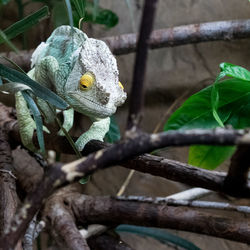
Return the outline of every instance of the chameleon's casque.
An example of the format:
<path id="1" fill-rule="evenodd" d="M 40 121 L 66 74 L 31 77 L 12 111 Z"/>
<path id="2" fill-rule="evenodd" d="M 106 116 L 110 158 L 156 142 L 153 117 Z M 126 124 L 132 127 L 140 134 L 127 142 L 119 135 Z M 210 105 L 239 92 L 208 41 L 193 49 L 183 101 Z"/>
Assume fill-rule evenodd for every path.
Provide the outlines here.
<path id="1" fill-rule="evenodd" d="M 110 120 L 109 116 L 116 112 L 116 108 L 124 103 L 126 96 L 118 77 L 119 73 L 117 67 L 116 60 L 105 43 L 99 40 L 88 38 L 87 35 L 80 30 L 69 26 L 59 26 L 51 35 L 46 42 L 42 42 L 33 53 L 31 61 L 32 70 L 27 74 L 33 79 L 55 92 L 65 100 L 70 105 L 71 109 L 64 111 L 64 121 L 63 126 L 68 131 L 73 125 L 73 109 L 92 118 L 93 123 L 89 130 L 81 135 L 76 142 L 77 148 L 81 151 L 88 141 L 93 139 L 102 140 L 109 129 Z M 34 147 L 30 140 L 32 136 L 35 124 L 29 114 L 27 106 L 20 93 L 16 94 L 16 105 L 21 135 L 24 144 L 33 151 Z M 54 112 L 53 113 L 45 102 L 37 97 L 37 102 L 42 112 L 47 123 L 54 123 L 55 119 Z"/>

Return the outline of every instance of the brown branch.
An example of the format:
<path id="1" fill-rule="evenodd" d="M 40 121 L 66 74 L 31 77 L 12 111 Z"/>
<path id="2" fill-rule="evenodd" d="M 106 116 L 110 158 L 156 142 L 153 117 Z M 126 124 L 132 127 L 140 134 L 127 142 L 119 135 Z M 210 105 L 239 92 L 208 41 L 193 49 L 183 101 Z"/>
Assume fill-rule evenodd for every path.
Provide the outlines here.
<path id="1" fill-rule="evenodd" d="M 241 39 L 250 37 L 250 18 L 245 20 L 235 20 L 223 21 L 211 22 L 196 24 L 184 25 L 171 28 L 156 30 L 152 32 L 150 40 L 150 49 L 156 49 L 166 47 L 172 47 L 189 44 L 196 43 L 215 41 L 229 41 L 237 39 Z M 136 48 L 137 38 L 136 34 L 125 34 L 119 36 L 103 38 L 102 40 L 106 42 L 109 46 L 114 54 L 118 55 L 132 53 L 130 52 L 135 52 Z"/>
<path id="2" fill-rule="evenodd" d="M 128 140 L 112 146 L 106 149 L 100 150 L 95 153 L 91 154 L 87 157 L 65 165 L 57 164 L 51 166 L 43 179 L 34 192 L 28 196 L 24 205 L 19 211 L 12 223 L 9 233 L 0 239 L 0 247 L 5 247 L 6 241 L 10 245 L 3 249 L 13 248 L 20 237 L 21 237 L 26 229 L 28 224 L 31 220 L 46 198 L 47 198 L 54 188 L 67 182 L 71 182 L 85 175 L 91 174 L 96 170 L 120 163 L 131 158 L 146 152 L 150 152 L 158 148 L 174 145 L 205 144 L 209 144 L 230 145 L 238 143 L 244 143 L 248 142 L 248 135 L 244 136 L 244 132 L 240 131 L 221 129 L 217 129 L 213 130 L 207 130 L 174 131 L 165 132 L 151 135 L 143 134 L 133 139 Z"/>
<path id="3" fill-rule="evenodd" d="M 244 146 L 239 146 L 236 152 L 233 156 L 230 164 L 228 173 L 225 179 L 224 188 L 226 192 L 229 192 L 237 196 L 238 195 L 246 188 L 247 188 L 248 176 L 249 169 L 250 165 L 250 146 L 246 146 L 242 145 Z"/>
<path id="4" fill-rule="evenodd" d="M 233 20 L 213 22 L 202 23 L 198 24 L 194 24 L 179 26 L 171 28 L 156 30 L 152 32 L 150 40 L 150 48 L 154 49 L 166 47 L 171 47 L 188 44 L 195 43 L 207 42 L 212 41 L 229 41 L 233 40 L 246 38 L 250 37 L 250 18 L 245 20 Z M 137 38 L 137 34 L 122 34 L 124 35 L 101 38 L 101 40 L 105 41 L 115 55 L 119 55 L 131 53 L 136 51 Z M 13 52 L 3 53 L 0 54 L 9 58 L 14 61 L 26 71 L 30 70 L 30 59 L 32 54 L 34 50 L 30 50 L 28 51 L 21 51 L 18 55 Z M 4 60 L 0 58 L 0 63 L 10 66 L 12 66 Z"/>
<path id="5" fill-rule="evenodd" d="M 142 202 L 136 202 L 120 201 L 107 197 L 92 197 L 78 194 L 80 195 L 73 197 L 68 197 L 67 201 L 71 204 L 73 210 L 76 217 L 79 222 L 84 224 L 89 223 L 99 223 L 111 226 L 122 224 L 130 224 L 154 227 L 168 228 L 193 232 L 227 239 L 246 243 L 250 244 L 250 223 L 248 219 L 234 219 L 229 215 L 220 216 L 215 214 L 207 213 L 188 208 L 180 207 L 172 207 L 165 205 L 150 204 Z"/>
<path id="6" fill-rule="evenodd" d="M 135 64 L 133 78 L 131 93 L 131 97 L 129 105 L 129 111 L 127 127 L 128 130 L 135 129 L 137 128 L 141 119 L 144 99 L 144 80 L 146 69 L 147 57 L 148 53 L 149 41 L 150 36 L 153 26 L 156 8 L 157 4 L 157 0 L 144 0 L 144 5 L 139 37 L 138 44 L 137 44 Z"/>
<path id="7" fill-rule="evenodd" d="M 245 185 L 248 188 L 243 192 L 243 185 L 228 185 L 234 187 L 230 190 L 227 185 L 224 187 L 225 174 L 219 174 L 214 171 L 203 170 L 203 169 L 193 167 L 189 165 L 160 157 L 156 157 L 151 155 L 143 155 L 126 162 L 122 162 L 121 165 L 127 168 L 131 168 L 144 173 L 148 173 L 175 181 L 178 181 L 193 186 L 201 187 L 219 192 L 223 192 L 234 196 L 245 197 L 249 197 L 249 192 L 250 182 Z M 13 110 L 2 105 L 0 114 L 0 125 L 5 126 L 9 133 L 12 143 L 19 145 L 21 143 L 17 124 L 15 118 L 10 118 L 12 111 Z M 46 147 L 49 149 L 55 150 L 63 153 L 72 154 L 75 153 L 65 137 L 56 136 L 45 134 Z M 82 154 L 85 155 L 104 148 L 108 145 L 98 141 L 91 141 L 86 146 Z M 33 187 L 37 182 L 33 177 L 29 177 L 29 186 Z M 24 169 L 20 168 L 18 179 L 22 179 Z M 8 117 L 8 123 L 1 123 L 1 117 L 5 118 Z M 33 142 L 37 145 L 37 139 L 34 134 Z M 237 159 L 233 161 L 235 166 L 239 166 Z M 35 168 L 33 172 L 38 172 Z"/>
<path id="8" fill-rule="evenodd" d="M 116 238 L 107 233 L 105 233 L 103 234 L 98 236 L 94 236 L 90 238 L 87 240 L 88 244 L 89 245 L 91 250 L 131 250 L 133 249 L 121 240 L 119 237 L 116 237 Z"/>
<path id="9" fill-rule="evenodd" d="M 17 208 L 18 202 L 18 198 L 16 192 L 16 188 L 15 177 L 13 174 L 13 162 L 10 145 L 8 143 L 7 133 L 0 128 L 0 238 L 7 232 L 10 225 L 12 219 L 15 214 Z M 17 249 L 22 249 L 20 242 L 16 248 Z"/>
<path id="10" fill-rule="evenodd" d="M 75 223 L 76 219 L 73 213 L 70 205 L 64 197 L 69 197 L 74 196 L 82 191 L 82 185 L 71 184 L 59 190 L 52 195 L 47 201 L 42 212 L 42 219 L 46 222 L 47 228 L 48 228 L 60 249 L 88 249 L 87 242 L 91 249 L 107 249 L 128 250 L 132 250 L 125 244 L 121 244 L 121 240 L 119 238 L 115 238 L 106 233 L 102 235 L 94 235 L 87 239 L 84 238 L 81 234 Z"/>
<path id="11" fill-rule="evenodd" d="M 74 216 L 70 212 L 69 207 L 64 203 L 62 193 L 60 192 L 55 193 L 46 203 L 46 211 L 44 212 L 46 215 L 46 221 L 49 222 L 47 226 L 50 230 L 51 234 L 55 240 L 60 249 L 66 249 L 73 250 L 78 249 L 89 250 L 86 240 L 82 236 L 79 231 L 74 221 Z"/>

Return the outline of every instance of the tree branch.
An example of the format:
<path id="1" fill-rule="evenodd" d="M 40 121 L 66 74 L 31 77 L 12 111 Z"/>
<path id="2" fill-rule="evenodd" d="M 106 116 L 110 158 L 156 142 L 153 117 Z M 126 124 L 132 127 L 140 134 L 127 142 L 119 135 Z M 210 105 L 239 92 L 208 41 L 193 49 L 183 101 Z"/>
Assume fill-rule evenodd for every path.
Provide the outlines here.
<path id="1" fill-rule="evenodd" d="M 174 199 L 170 197 L 154 197 L 156 198 L 141 196 L 116 196 L 118 197 L 114 197 L 114 199 L 122 201 L 129 201 L 142 202 L 154 204 L 164 204 L 170 206 L 184 206 L 196 208 L 216 209 L 221 210 L 232 211 L 244 213 L 250 213 L 250 206 L 242 206 L 234 205 L 229 203 L 219 202 L 208 201 L 198 200 L 193 200 L 195 201 L 184 199 Z"/>
<path id="2" fill-rule="evenodd" d="M 250 19 L 245 20 L 233 20 L 212 22 L 184 25 L 171 28 L 162 29 L 153 31 L 150 38 L 149 44 L 151 49 L 155 49 L 167 47 L 172 47 L 189 44 L 196 43 L 215 41 L 229 41 L 237 39 L 250 38 Z M 118 36 L 103 38 L 102 40 L 106 42 L 111 49 L 114 54 L 117 55 L 127 54 L 136 51 L 137 35 L 135 34 L 126 34 Z"/>
<path id="3" fill-rule="evenodd" d="M 248 134 L 244 135 L 244 131 L 227 129 L 221 129 L 209 130 L 205 130 L 173 131 L 150 135 L 146 134 L 142 134 L 137 137 L 96 152 L 87 157 L 65 165 L 57 164 L 51 166 L 43 179 L 34 192 L 28 196 L 24 205 L 19 211 L 12 223 L 9 233 L 5 235 L 5 237 L 0 239 L 0 247 L 5 246 L 6 242 L 9 242 L 10 247 L 14 247 L 17 241 L 23 234 L 27 228 L 28 224 L 42 204 L 52 191 L 54 188 L 66 183 L 74 181 L 76 179 L 92 173 L 96 170 L 120 163 L 138 155 L 155 150 L 155 149 L 172 145 L 207 144 L 230 145 L 240 143 L 249 143 Z M 249 193 L 245 193 L 245 195 L 249 195 Z M 2 249 L 8 249 L 7 247 Z"/>
<path id="4" fill-rule="evenodd" d="M 7 232 L 10 225 L 12 219 L 15 214 L 17 208 L 18 202 L 18 198 L 16 192 L 16 188 L 15 177 L 12 172 L 13 170 L 13 161 L 11 153 L 11 149 L 9 144 L 6 132 L 0 127 L 0 238 Z M 16 249 L 22 249 L 20 242 Z"/>
<path id="5" fill-rule="evenodd" d="M 160 204 L 149 204 L 144 202 L 120 201 L 107 197 L 92 197 L 78 194 L 80 195 L 73 197 L 68 197 L 68 201 L 70 202 L 75 215 L 78 221 L 83 224 L 90 223 L 99 223 L 108 225 L 129 224 L 154 227 L 168 228 L 193 232 L 227 239 L 246 243 L 250 244 L 250 222 L 246 218 L 242 219 L 234 219 L 230 216 L 219 216 L 214 214 L 196 211 L 197 210 L 181 207 L 172 207 Z"/>
<path id="6" fill-rule="evenodd" d="M 207 42 L 212 41 L 229 41 L 233 40 L 246 38 L 250 37 L 250 18 L 245 20 L 234 20 L 211 22 L 196 24 L 184 25 L 171 28 L 156 30 L 152 32 L 150 40 L 150 49 L 156 49 L 166 47 L 171 47 L 188 44 L 195 43 Z M 136 51 L 137 38 L 137 34 L 122 34 L 124 35 L 101 38 L 101 40 L 107 43 L 111 50 L 115 55 L 119 55 L 131 53 Z M 15 52 L 9 52 L 1 53 L 0 55 L 7 57 L 15 62 L 27 72 L 30 68 L 30 59 L 32 54 L 34 50 L 22 51 L 17 55 Z M 11 67 L 12 66 L 3 59 L 0 58 L 0 63 L 7 65 Z"/>
<path id="7" fill-rule="evenodd" d="M 127 127 L 128 130 L 135 130 L 138 126 L 141 119 L 144 99 L 144 79 L 146 70 L 147 56 L 148 54 L 149 40 L 153 25 L 155 14 L 157 3 L 158 0 L 144 0 L 143 14 L 140 29 L 139 40 L 138 40 L 135 63 L 133 78 L 131 93 L 131 97 L 129 105 L 129 111 Z"/>
<path id="8" fill-rule="evenodd" d="M 240 191 L 241 193 L 243 189 L 247 187 L 249 167 L 250 167 L 250 147 L 245 145 L 240 145 L 242 146 L 239 146 L 236 152 L 231 159 L 231 163 L 230 164 L 228 173 L 225 179 L 224 188 L 229 192 L 236 195 L 236 196 L 239 195 L 239 190 L 242 190 Z"/>

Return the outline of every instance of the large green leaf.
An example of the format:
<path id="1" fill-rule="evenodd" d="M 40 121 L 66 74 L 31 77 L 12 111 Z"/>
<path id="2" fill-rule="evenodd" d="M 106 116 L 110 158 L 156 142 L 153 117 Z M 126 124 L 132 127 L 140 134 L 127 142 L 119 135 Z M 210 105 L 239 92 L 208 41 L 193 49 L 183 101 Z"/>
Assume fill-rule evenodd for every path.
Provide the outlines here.
<path id="1" fill-rule="evenodd" d="M 56 107 L 56 108 L 61 109 L 65 109 L 69 106 L 68 105 L 63 99 L 47 88 L 41 85 L 30 78 L 25 74 L 15 70 L 7 67 L 1 64 L 0 65 L 0 76 L 7 79 L 12 82 L 17 82 L 22 83 L 30 87 L 33 91 L 35 95 L 43 99 Z"/>
<path id="2" fill-rule="evenodd" d="M 250 81 L 244 81 L 237 79 L 228 79 L 216 84 L 217 90 L 220 97 L 218 105 L 218 112 L 224 124 L 231 124 L 235 128 L 244 128 L 250 125 L 249 107 L 250 103 Z M 214 128 L 218 126 L 217 121 L 213 118 L 211 104 L 211 95 L 212 85 L 206 88 L 193 95 L 185 101 L 181 107 L 175 111 L 166 123 L 163 130 L 175 130 L 179 129 L 184 130 L 188 129 L 201 128 L 205 129 Z"/>
<path id="3" fill-rule="evenodd" d="M 41 8 L 41 9 L 34 13 L 15 23 L 3 31 L 7 38 L 10 39 L 11 39 L 24 32 L 36 24 L 43 19 L 49 16 L 49 13 L 47 5 Z M 0 37 L 0 44 L 4 42 L 6 41 L 4 39 Z"/>
<path id="4" fill-rule="evenodd" d="M 224 125 L 231 125 L 237 129 L 248 127 L 250 126 L 250 81 L 248 81 L 237 79 L 229 79 L 215 84 L 220 98 L 218 99 L 217 110 L 218 114 L 221 120 Z M 214 128 L 219 126 L 218 122 L 215 120 L 211 103 L 211 97 L 213 86 L 210 86 L 206 88 L 188 98 L 180 108 L 175 112 L 173 114 L 164 126 L 164 130 L 182 130 L 199 128 L 204 129 Z M 213 169 L 226 159 L 231 156 L 234 150 L 234 147 L 221 147 L 203 146 L 201 147 L 195 146 L 191 148 L 189 156 L 189 163 L 200 167 Z"/>
<path id="5" fill-rule="evenodd" d="M 180 237 L 161 229 L 155 228 L 144 227 L 140 226 L 129 225 L 123 224 L 125 225 L 120 225 L 114 230 L 119 233 L 122 232 L 126 232 L 136 234 L 145 237 L 150 237 L 155 239 L 161 242 L 166 244 L 171 243 L 182 248 L 190 250 L 199 250 L 199 248 L 191 242 L 184 239 Z"/>
<path id="6" fill-rule="evenodd" d="M 200 145 L 198 146 L 191 146 L 189 150 L 189 158 L 188 163 L 195 166 L 200 167 L 211 170 L 215 169 L 218 166 L 231 156 L 235 152 L 236 148 L 237 147 L 231 146 L 222 146 L 224 147 L 218 146 L 214 146 Z"/>

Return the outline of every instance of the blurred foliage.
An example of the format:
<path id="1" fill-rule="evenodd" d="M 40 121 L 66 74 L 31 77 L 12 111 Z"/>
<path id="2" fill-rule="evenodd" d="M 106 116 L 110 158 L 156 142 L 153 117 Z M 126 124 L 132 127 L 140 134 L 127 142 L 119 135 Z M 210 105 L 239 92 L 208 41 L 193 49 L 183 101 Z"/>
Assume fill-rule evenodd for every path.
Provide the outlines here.
<path id="1" fill-rule="evenodd" d="M 99 4 L 99 0 L 70 0 L 72 7 L 72 14 L 75 27 L 79 27 L 79 23 L 81 19 L 85 22 L 89 22 L 91 23 L 104 25 L 107 28 L 112 28 L 117 24 L 119 19 L 117 15 L 112 11 L 107 9 L 101 8 Z M 33 2 L 39 2 L 44 4 L 48 6 L 52 14 L 52 18 L 54 26 L 54 28 L 64 24 L 69 24 L 69 20 L 68 18 L 66 5 L 64 0 L 31 0 L 27 2 L 20 0 L 15 0 L 18 10 L 20 20 L 23 18 L 24 8 Z M 0 0 L 0 6 L 8 4 L 12 0 Z"/>

